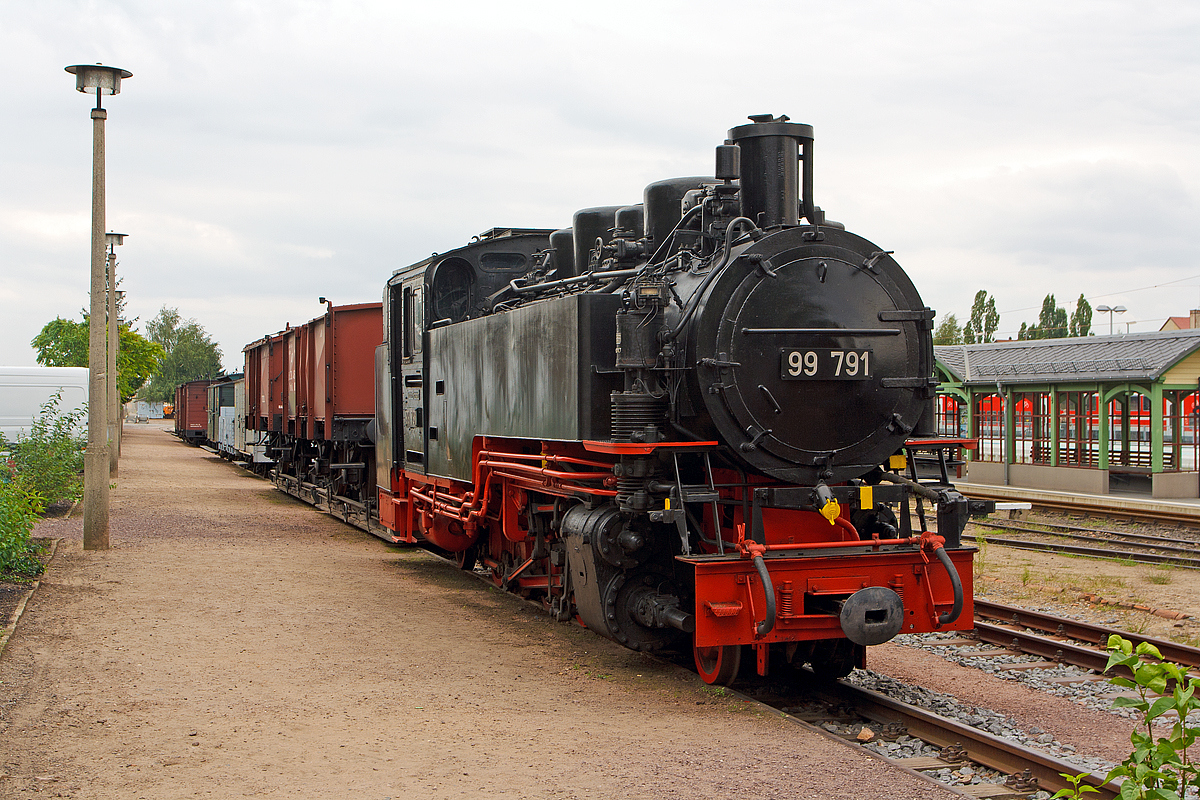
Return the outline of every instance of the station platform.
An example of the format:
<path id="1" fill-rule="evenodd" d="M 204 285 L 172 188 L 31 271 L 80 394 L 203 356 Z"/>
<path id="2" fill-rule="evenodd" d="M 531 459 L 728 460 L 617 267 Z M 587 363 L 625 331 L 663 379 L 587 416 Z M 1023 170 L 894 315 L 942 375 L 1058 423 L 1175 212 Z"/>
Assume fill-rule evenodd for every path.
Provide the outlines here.
<path id="1" fill-rule="evenodd" d="M 1022 501 L 1063 508 L 1076 508 L 1082 511 L 1089 511 L 1165 517 L 1200 524 L 1200 499 L 1159 499 L 1129 494 L 1086 495 L 1077 493 L 1034 489 L 1024 487 L 989 485 L 956 480 L 955 487 L 967 497 L 1008 501 Z"/>

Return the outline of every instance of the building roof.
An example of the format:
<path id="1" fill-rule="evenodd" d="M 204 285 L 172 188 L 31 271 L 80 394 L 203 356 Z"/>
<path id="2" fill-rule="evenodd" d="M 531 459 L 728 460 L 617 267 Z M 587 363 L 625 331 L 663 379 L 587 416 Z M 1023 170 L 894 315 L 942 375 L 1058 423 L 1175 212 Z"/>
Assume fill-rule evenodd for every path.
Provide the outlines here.
<path id="1" fill-rule="evenodd" d="M 986 344 L 935 346 L 935 356 L 939 364 L 966 385 L 1023 384 L 1076 382 L 1116 382 L 1157 379 L 1182 359 L 1200 349 L 1200 328 L 1147 333 L 1021 341 Z"/>
<path id="2" fill-rule="evenodd" d="M 1190 316 L 1170 316 L 1164 323 L 1160 330 L 1161 331 L 1179 329 L 1187 329 L 1191 327 L 1191 323 Z"/>

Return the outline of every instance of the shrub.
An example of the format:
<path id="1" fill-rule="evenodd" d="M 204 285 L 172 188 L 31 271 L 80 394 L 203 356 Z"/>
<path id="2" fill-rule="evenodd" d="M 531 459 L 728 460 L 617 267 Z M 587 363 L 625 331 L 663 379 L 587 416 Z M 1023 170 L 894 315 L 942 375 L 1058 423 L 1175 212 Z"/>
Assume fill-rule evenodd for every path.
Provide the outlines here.
<path id="1" fill-rule="evenodd" d="M 0 574 L 15 574 L 20 576 L 35 577 L 42 572 L 43 566 L 34 556 L 35 548 L 29 537 L 43 506 L 42 498 L 11 470 L 11 460 L 0 469 Z"/>
<path id="2" fill-rule="evenodd" d="M 43 506 L 62 501 L 76 501 L 82 496 L 83 451 L 86 441 L 78 431 L 85 411 L 77 409 L 65 413 L 60 410 L 61 392 L 57 392 L 41 406 L 40 414 L 32 421 L 29 434 L 19 433 L 16 443 L 6 443 L 11 452 L 12 470 L 25 487 L 41 498 Z"/>

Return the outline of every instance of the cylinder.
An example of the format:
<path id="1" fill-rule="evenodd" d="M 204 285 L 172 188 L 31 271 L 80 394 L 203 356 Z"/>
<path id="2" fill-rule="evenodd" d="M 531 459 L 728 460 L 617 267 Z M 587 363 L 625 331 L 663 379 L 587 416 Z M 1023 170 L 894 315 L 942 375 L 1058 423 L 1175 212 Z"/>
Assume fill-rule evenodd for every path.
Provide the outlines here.
<path id="1" fill-rule="evenodd" d="M 624 206 L 609 206 L 583 209 L 576 212 L 573 218 L 574 269 L 576 274 L 582 274 L 591 270 L 590 256 L 599 239 L 606 243 L 610 241 L 615 223 L 615 213 Z"/>
<path id="2" fill-rule="evenodd" d="M 737 180 L 740 176 L 740 150 L 736 145 L 724 144 L 716 147 L 716 164 L 715 177 L 720 180 Z"/>
<path id="3" fill-rule="evenodd" d="M 714 179 L 703 177 L 683 177 L 656 182 L 648 185 L 644 191 L 644 201 L 645 233 L 650 241 L 649 252 L 665 256 L 668 251 L 659 251 L 681 218 L 681 201 L 688 191 L 699 188 L 706 183 L 712 183 Z"/>
<path id="4" fill-rule="evenodd" d="M 616 228 L 629 238 L 640 239 L 644 234 L 644 208 L 642 204 L 619 208 L 615 215 L 615 222 Z"/>
<path id="5" fill-rule="evenodd" d="M 812 142 L 812 126 L 766 119 L 730 129 L 729 138 L 740 148 L 740 193 L 741 213 L 762 228 L 799 225 L 801 196 L 800 147 Z"/>
<path id="6" fill-rule="evenodd" d="M 573 237 L 573 230 L 571 228 L 557 230 L 550 234 L 550 244 L 554 254 L 555 278 L 560 279 L 573 276 L 577 274 L 575 267 Z"/>

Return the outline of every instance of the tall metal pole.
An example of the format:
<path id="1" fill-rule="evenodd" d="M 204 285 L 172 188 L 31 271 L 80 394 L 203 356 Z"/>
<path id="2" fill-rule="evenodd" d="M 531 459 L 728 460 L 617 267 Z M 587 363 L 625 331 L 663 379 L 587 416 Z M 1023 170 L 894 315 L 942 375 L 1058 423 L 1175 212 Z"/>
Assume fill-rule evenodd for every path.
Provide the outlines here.
<path id="1" fill-rule="evenodd" d="M 88 443 L 85 453 L 84 519 L 83 544 L 85 550 L 107 549 L 109 545 L 109 491 L 107 427 L 108 407 L 106 341 L 106 316 L 105 154 L 104 123 L 108 115 L 101 105 L 102 94 L 119 94 L 121 80 L 132 76 L 131 72 L 112 66 L 78 64 L 66 67 L 66 71 L 76 76 L 76 89 L 87 94 L 95 93 L 96 105 L 90 114 L 93 121 L 93 185 L 90 277 Z"/>
<path id="2" fill-rule="evenodd" d="M 115 270 L 117 263 L 114 250 L 110 245 L 107 255 L 107 322 L 107 348 L 108 352 L 107 369 L 108 425 L 109 473 L 110 479 L 118 478 L 118 463 L 120 451 L 120 433 L 121 421 L 117 363 L 119 325 L 117 307 L 117 295 Z"/>
<path id="3" fill-rule="evenodd" d="M 105 157 L 104 123 L 108 115 L 101 105 L 101 89 L 96 87 L 97 104 L 90 114 L 93 121 L 93 174 L 89 338 L 89 361 L 88 444 L 85 455 L 83 546 L 85 550 L 109 549 L 109 489 L 107 431 L 107 396 L 105 330 L 106 309 L 105 296 Z"/>

